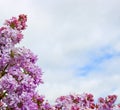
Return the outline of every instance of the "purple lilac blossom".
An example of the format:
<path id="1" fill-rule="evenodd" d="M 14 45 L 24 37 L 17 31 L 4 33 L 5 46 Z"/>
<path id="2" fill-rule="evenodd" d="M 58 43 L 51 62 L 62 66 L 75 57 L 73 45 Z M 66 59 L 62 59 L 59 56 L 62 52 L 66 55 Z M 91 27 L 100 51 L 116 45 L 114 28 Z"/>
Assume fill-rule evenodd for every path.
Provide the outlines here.
<path id="1" fill-rule="evenodd" d="M 5 25 L 5 26 L 0 28 L 0 105 L 1 103 L 0 109 L 5 110 L 38 110 L 38 104 L 33 100 L 34 94 L 37 94 L 36 90 L 35 90 L 38 85 L 42 83 L 42 78 L 41 80 L 42 73 L 41 69 L 36 65 L 37 57 L 37 56 L 33 54 L 30 50 L 25 48 L 25 47 L 20 48 L 15 47 L 16 44 L 20 42 L 23 38 L 22 30 L 26 29 L 26 23 L 27 19 L 26 15 L 21 14 L 18 18 L 14 17 L 12 19 L 8 20 L 6 20 Z"/>

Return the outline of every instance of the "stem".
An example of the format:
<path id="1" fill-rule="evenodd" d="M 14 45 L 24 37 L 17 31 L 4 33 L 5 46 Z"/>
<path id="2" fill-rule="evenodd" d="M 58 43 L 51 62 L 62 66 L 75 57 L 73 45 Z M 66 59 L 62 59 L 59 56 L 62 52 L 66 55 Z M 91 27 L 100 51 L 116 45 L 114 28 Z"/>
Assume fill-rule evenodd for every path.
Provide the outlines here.
<path id="1" fill-rule="evenodd" d="M 3 70 L 2 70 L 0 74 L 0 78 L 4 76 L 6 73 L 5 71 L 9 65 L 8 63 Z"/>

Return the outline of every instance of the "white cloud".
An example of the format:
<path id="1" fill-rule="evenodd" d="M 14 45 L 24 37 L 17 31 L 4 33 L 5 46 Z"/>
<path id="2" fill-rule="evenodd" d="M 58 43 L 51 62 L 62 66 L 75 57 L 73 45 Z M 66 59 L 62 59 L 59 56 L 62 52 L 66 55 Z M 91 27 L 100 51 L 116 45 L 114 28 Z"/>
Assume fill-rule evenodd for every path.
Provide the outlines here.
<path id="1" fill-rule="evenodd" d="M 60 1 L 53 0 L 49 1 L 49 0 L 44 1 L 40 0 L 38 1 L 36 0 L 32 1 L 28 0 L 24 1 L 23 0 L 19 1 L 13 0 L 9 1 L 5 0 L 0 2 L 0 11 L 1 15 L 0 20 L 3 21 L 3 20 L 19 14 L 24 13 L 28 15 L 28 27 L 25 32 L 25 37 L 21 44 L 26 46 L 36 53 L 39 57 L 38 63 L 42 68 L 44 72 L 43 78 L 45 83 L 44 85 L 40 86 L 40 93 L 45 94 L 47 98 L 51 101 L 57 97 L 57 96 L 73 92 L 77 92 L 79 93 L 86 92 L 90 92 L 94 93 L 96 97 L 110 93 L 114 93 L 118 94 L 120 90 L 119 87 L 119 61 L 120 57 L 118 56 L 113 57 L 110 59 L 103 60 L 100 64 L 94 64 L 95 68 L 99 67 L 99 71 L 93 69 L 92 71 L 88 71 L 88 75 L 84 76 L 85 77 L 78 75 L 76 78 L 76 72 L 80 73 L 82 71 L 77 71 L 76 68 L 80 68 L 93 63 L 94 57 L 104 56 L 106 51 L 110 53 L 115 53 L 113 52 L 119 53 L 120 51 L 119 47 L 120 39 L 119 40 L 120 32 L 120 25 L 119 21 L 120 15 L 119 16 L 120 10 L 120 0 L 110 0 L 112 1 L 106 0 L 107 1 L 101 0 L 91 0 L 93 1 L 85 0 L 58 0 Z M 106 49 L 104 52 L 102 49 L 110 46 L 110 49 Z"/>

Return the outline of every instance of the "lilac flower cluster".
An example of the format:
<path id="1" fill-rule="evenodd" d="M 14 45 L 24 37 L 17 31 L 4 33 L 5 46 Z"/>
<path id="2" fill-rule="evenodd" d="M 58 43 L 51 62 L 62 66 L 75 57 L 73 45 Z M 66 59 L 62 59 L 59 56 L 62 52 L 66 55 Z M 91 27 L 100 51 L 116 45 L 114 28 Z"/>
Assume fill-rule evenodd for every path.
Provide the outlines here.
<path id="1" fill-rule="evenodd" d="M 15 47 L 15 44 L 19 43 L 23 37 L 22 30 L 24 30 L 26 27 L 26 23 L 27 19 L 26 15 L 19 15 L 19 17 L 17 18 L 13 17 L 12 19 L 8 20 L 6 20 L 5 25 L 5 26 L 0 28 L 0 104 L 1 110 L 38 110 L 38 105 L 33 99 L 33 98 L 37 93 L 35 90 L 38 85 L 42 83 L 41 77 L 42 73 L 40 68 L 35 64 L 37 60 L 37 56 L 32 53 L 29 49 L 27 49 L 24 47 L 21 48 Z M 37 101 L 37 96 L 36 99 Z"/>
<path id="2" fill-rule="evenodd" d="M 85 93 L 80 95 L 78 94 L 70 95 L 66 96 L 62 96 L 57 99 L 56 102 L 57 104 L 55 106 L 56 109 L 54 110 L 120 110 L 120 104 L 116 105 L 115 106 L 115 102 L 117 98 L 117 96 L 115 95 L 109 95 L 108 97 L 104 98 L 101 97 L 99 98 L 97 103 L 95 103 L 94 99 L 92 94 L 89 94 Z"/>
<path id="3" fill-rule="evenodd" d="M 0 110 L 120 110 L 120 104 L 115 104 L 117 97 L 116 95 L 109 95 L 108 97 L 104 98 L 100 97 L 96 103 L 95 102 L 92 94 L 89 94 L 85 93 L 80 95 L 78 94 L 69 95 L 65 96 L 62 96 L 56 99 L 56 101 L 55 105 L 51 105 L 48 101 L 46 101 L 44 96 L 38 94 L 36 90 L 37 86 L 42 83 L 43 83 L 41 78 L 42 76 L 42 72 L 40 68 L 36 65 L 37 57 L 37 56 L 33 54 L 30 50 L 24 47 L 20 48 L 15 45 L 21 41 L 23 37 L 22 30 L 26 29 L 26 23 L 27 19 L 26 15 L 22 14 L 18 18 L 14 17 L 11 19 L 6 21 L 4 26 L 0 28 Z"/>

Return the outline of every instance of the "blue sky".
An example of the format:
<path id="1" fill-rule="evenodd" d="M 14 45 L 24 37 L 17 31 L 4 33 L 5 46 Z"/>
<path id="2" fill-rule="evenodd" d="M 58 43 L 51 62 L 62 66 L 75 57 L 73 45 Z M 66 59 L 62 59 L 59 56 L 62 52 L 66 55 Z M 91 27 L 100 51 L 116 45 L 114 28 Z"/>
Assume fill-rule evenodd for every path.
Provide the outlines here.
<path id="1" fill-rule="evenodd" d="M 44 84 L 39 86 L 38 90 L 40 94 L 44 94 L 51 103 L 57 97 L 61 95 L 65 95 L 71 93 L 80 93 L 86 92 L 94 94 L 96 98 L 102 96 L 106 96 L 109 94 L 115 94 L 119 95 L 118 100 L 120 100 L 120 85 L 119 87 L 120 79 L 120 26 L 120 0 L 43 0 L 19 0 L 0 0 L 0 12 L 1 13 L 0 20 L 1 27 L 4 21 L 4 20 L 20 14 L 27 14 L 28 18 L 28 27 L 24 34 L 24 38 L 20 45 L 29 48 L 36 54 L 37 54 L 39 59 L 37 63 L 42 69 L 44 73 L 43 76 Z"/>

